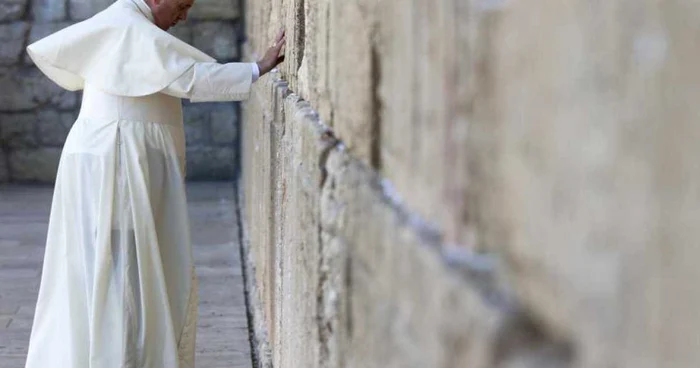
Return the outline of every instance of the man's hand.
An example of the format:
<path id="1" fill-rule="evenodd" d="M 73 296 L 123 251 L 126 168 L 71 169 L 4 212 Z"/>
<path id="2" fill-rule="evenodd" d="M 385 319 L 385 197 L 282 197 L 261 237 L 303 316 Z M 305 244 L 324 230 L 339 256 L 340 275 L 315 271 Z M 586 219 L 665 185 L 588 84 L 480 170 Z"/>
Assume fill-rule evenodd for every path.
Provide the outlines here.
<path id="1" fill-rule="evenodd" d="M 278 34 L 275 39 L 275 43 L 267 50 L 265 54 L 261 60 L 257 62 L 258 67 L 260 71 L 260 76 L 264 75 L 270 71 L 280 63 L 284 60 L 284 56 L 280 54 L 282 49 L 285 45 L 286 41 L 285 31 L 283 28 Z"/>

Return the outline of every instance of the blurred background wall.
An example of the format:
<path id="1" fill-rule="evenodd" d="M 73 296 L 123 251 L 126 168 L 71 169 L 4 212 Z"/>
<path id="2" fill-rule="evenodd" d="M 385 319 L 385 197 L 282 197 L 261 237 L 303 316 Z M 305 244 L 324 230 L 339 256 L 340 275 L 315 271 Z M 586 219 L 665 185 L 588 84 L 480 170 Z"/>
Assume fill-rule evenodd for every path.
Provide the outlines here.
<path id="1" fill-rule="evenodd" d="M 264 51 L 281 25 L 287 29 L 287 58 L 280 71 L 256 83 L 252 97 L 244 107 L 242 193 L 259 361 L 279 367 L 700 367 L 700 266 L 700 204 L 700 105 L 697 101 L 700 82 L 700 3 L 691 1 L 591 0 L 248 0 L 246 10 L 249 53 Z"/>
<path id="2" fill-rule="evenodd" d="M 64 91 L 44 76 L 32 63 L 25 51 L 27 45 L 54 32 L 93 15 L 111 4 L 112 0 L 0 0 L 0 182 L 33 182 L 50 183 L 54 181 L 62 145 L 79 111 L 81 94 Z M 187 169 L 188 180 L 233 179 L 236 172 L 236 146 L 239 112 L 238 103 L 210 103 L 190 104 L 185 101 L 184 112 L 186 125 L 188 162 Z M 187 21 L 171 31 L 176 36 L 202 50 L 221 62 L 236 61 L 240 58 L 240 41 L 243 36 L 240 5 L 238 0 L 198 0 L 193 8 Z"/>

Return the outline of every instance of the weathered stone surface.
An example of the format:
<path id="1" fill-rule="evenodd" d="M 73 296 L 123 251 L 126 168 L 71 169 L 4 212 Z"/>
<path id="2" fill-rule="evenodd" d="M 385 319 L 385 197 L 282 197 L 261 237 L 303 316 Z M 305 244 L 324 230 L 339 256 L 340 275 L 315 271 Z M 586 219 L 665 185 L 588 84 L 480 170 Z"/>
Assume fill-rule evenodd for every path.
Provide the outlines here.
<path id="1" fill-rule="evenodd" d="M 328 274 L 324 288 L 327 325 L 333 327 L 327 329 L 330 356 L 339 357 L 331 366 L 342 366 L 451 367 L 495 367 L 497 342 L 507 315 L 493 305 L 488 305 L 480 294 L 453 276 L 440 257 L 438 244 L 432 244 L 419 224 L 407 220 L 412 216 L 390 202 L 375 176 L 355 159 L 348 156 L 347 151 L 335 150 L 329 154 L 327 166 L 328 174 L 322 194 L 321 216 L 326 237 L 322 264 L 329 264 L 323 269 Z M 343 318 L 352 321 L 352 333 L 347 337 L 337 333 L 347 325 Z M 350 284 L 353 290 L 345 290 Z"/>
<path id="2" fill-rule="evenodd" d="M 537 10 L 514 2 L 493 14 L 503 21 L 492 25 L 486 83 L 496 84 L 489 94 L 490 106 L 473 132 L 482 138 L 480 147 L 495 153 L 488 162 L 479 162 L 481 167 L 492 167 L 492 175 L 482 181 L 491 188 L 477 193 L 490 198 L 485 209 L 493 233 L 516 271 L 513 278 L 522 299 L 558 330 L 571 333 L 580 344 L 585 366 L 615 365 L 628 367 L 693 366 L 700 362 L 700 352 L 696 332 L 700 327 L 700 319 L 691 312 L 700 306 L 699 287 L 687 281 L 697 279 L 699 270 L 689 260 L 697 251 L 698 230 L 689 224 L 698 218 L 695 188 L 700 179 L 694 157 L 699 147 L 691 142 L 700 132 L 692 117 L 699 113 L 699 104 L 692 103 L 700 77 L 693 65 L 700 60 L 700 47 L 690 39 L 700 30 L 692 17 L 699 9 L 697 4 L 663 4 L 647 1 L 602 3 L 589 9 L 584 2 L 548 7 L 548 16 L 535 23 L 524 20 Z M 634 16 L 622 16 L 633 9 L 641 11 Z M 549 34 L 546 42 L 534 34 Z"/>
<path id="3" fill-rule="evenodd" d="M 211 110 L 215 104 L 211 103 L 188 103 L 183 108 L 183 118 L 185 126 L 186 141 L 188 146 L 202 145 L 210 142 L 210 133 L 209 129 L 211 118 Z"/>
<path id="4" fill-rule="evenodd" d="M 285 83 L 266 80 L 256 85 L 250 100 L 245 106 L 245 118 L 254 124 L 246 124 L 242 141 L 245 227 L 255 273 L 257 306 L 261 309 L 255 312 L 265 322 L 255 325 L 267 331 L 257 335 L 269 338 L 270 354 L 260 351 L 261 365 L 266 366 L 375 367 L 568 367 L 573 359 L 568 347 L 558 343 L 498 296 L 503 290 L 481 277 L 463 276 L 447 267 L 440 251 L 440 235 L 420 221 L 397 201 L 391 189 L 359 160 L 353 157 L 323 124 L 308 103 L 288 93 Z"/>
<path id="5" fill-rule="evenodd" d="M 297 71 L 296 86 L 292 89 L 306 100 L 313 101 L 314 105 L 323 121 L 330 125 L 334 123 L 331 118 L 331 82 L 334 78 L 331 74 L 331 68 L 335 66 L 331 63 L 330 52 L 333 48 L 330 43 L 331 29 L 329 25 L 331 21 L 332 2 L 328 0 L 323 0 L 313 3 L 304 3 L 303 22 L 299 21 L 299 26 L 303 25 L 303 44 L 297 37 L 293 38 L 295 45 L 291 47 L 286 47 L 286 58 L 294 54 L 297 59 L 298 70 Z M 298 55 L 301 51 L 304 55 Z M 296 29 L 295 34 L 300 31 Z"/>
<path id="6" fill-rule="evenodd" d="M 7 159 L 4 152 L 0 150 L 0 183 L 6 182 L 9 181 L 10 177 L 7 164 Z"/>
<path id="7" fill-rule="evenodd" d="M 0 65 L 10 65 L 19 61 L 26 41 L 29 25 L 24 22 L 15 22 L 8 24 L 0 24 L 0 43 L 3 47 L 0 47 Z"/>
<path id="8" fill-rule="evenodd" d="M 39 143 L 43 145 L 61 147 L 65 141 L 70 129 L 77 118 L 77 114 L 73 112 L 60 112 L 53 110 L 40 111 L 36 116 L 37 134 Z"/>
<path id="9" fill-rule="evenodd" d="M 236 153 L 232 147 L 187 147 L 187 163 L 186 167 L 188 180 L 230 180 L 235 175 L 235 161 Z"/>
<path id="10" fill-rule="evenodd" d="M 60 21 L 66 18 L 66 0 L 32 0 L 32 14 L 35 21 Z"/>
<path id="11" fill-rule="evenodd" d="M 17 114 L 0 114 L 0 146 L 10 150 L 26 148 L 33 148 L 37 147 L 37 140 L 35 134 L 35 129 L 37 116 L 30 113 L 21 113 Z"/>
<path id="12" fill-rule="evenodd" d="M 3 72 L 0 69 L 0 111 L 19 111 L 32 109 L 44 105 L 51 105 L 59 108 L 66 109 L 75 108 L 78 100 L 77 93 L 64 90 L 49 79 L 36 69 L 16 68 L 8 69 Z"/>
<path id="13" fill-rule="evenodd" d="M 2 22 L 18 20 L 23 18 L 25 12 L 26 6 L 28 0 L 4 0 L 0 2 L 0 21 Z"/>
<path id="14" fill-rule="evenodd" d="M 25 84 L 21 83 L 21 77 L 18 76 L 19 70 L 16 68 L 12 68 L 4 69 L 0 68 L 0 112 L 25 110 L 37 107 L 38 105 L 32 98 L 31 93 L 29 90 L 29 83 Z"/>
<path id="15" fill-rule="evenodd" d="M 233 103 L 189 103 L 184 106 L 184 114 L 185 128 L 187 144 L 193 146 L 208 144 L 212 143 L 216 145 L 229 145 L 233 144 L 236 135 L 238 110 Z"/>
<path id="16" fill-rule="evenodd" d="M 692 282 L 700 272 L 691 262 L 700 235 L 696 226 L 699 173 L 696 162 L 698 129 L 696 125 L 699 46 L 693 40 L 698 33 L 698 5 L 691 3 L 617 0 L 604 2 L 413 0 L 288 1 L 246 2 L 250 50 L 263 51 L 282 22 L 287 28 L 290 45 L 287 64 L 280 68 L 294 91 L 301 93 L 331 126 L 353 157 L 376 169 L 395 188 L 390 195 L 442 236 L 442 245 L 501 254 L 518 301 L 534 316 L 536 328 L 570 342 L 572 365 L 586 367 L 617 366 L 621 367 L 696 366 L 700 360 L 697 333 L 700 321 L 692 312 L 700 307 L 700 294 Z M 260 157 L 253 171 L 269 160 L 275 164 L 291 146 L 273 141 L 245 145 L 244 155 Z M 270 92 L 258 96 L 260 106 L 247 127 L 278 118 L 264 107 L 279 103 Z M 250 183 L 252 196 L 265 197 L 265 183 L 279 176 L 274 172 L 257 172 Z M 395 362 L 391 352 L 404 351 L 387 337 L 391 345 L 384 351 L 385 341 L 377 342 L 374 350 L 387 366 Z M 539 366 L 535 357 L 507 361 L 508 366 Z M 283 223 L 291 220 L 260 211 L 253 218 L 257 221 L 268 215 Z M 242 140 L 267 139 L 270 133 L 260 130 Z M 307 156 L 291 158 L 292 166 L 305 164 Z M 354 232 L 360 237 L 375 227 L 363 227 Z M 279 302 L 264 291 L 268 304 Z M 255 240 L 264 245 L 270 240 L 261 235 Z M 275 352 L 277 361 L 288 352 Z"/>
<path id="17" fill-rule="evenodd" d="M 197 0 L 189 12 L 188 17 L 189 19 L 202 20 L 232 20 L 238 18 L 240 14 L 239 6 L 240 2 L 235 0 Z"/>
<path id="18" fill-rule="evenodd" d="M 373 43 L 373 37 L 377 38 L 375 21 L 376 7 L 374 1 L 352 1 L 332 2 L 330 9 L 330 23 L 333 27 L 328 45 L 330 72 L 334 84 L 340 84 L 344 88 L 335 88 L 330 96 L 334 108 L 332 126 L 338 135 L 355 154 L 369 164 L 373 164 L 378 158 L 373 148 L 380 138 L 375 119 L 379 119 L 376 111 L 379 107 L 374 95 L 377 82 L 374 78 L 380 73 L 377 57 L 374 53 L 380 52 Z"/>
<path id="19" fill-rule="evenodd" d="M 27 149 L 15 150 L 9 153 L 9 161 L 10 169 L 13 175 L 12 180 L 18 182 L 33 182 L 50 183 L 55 180 L 57 170 L 61 152 L 61 148 L 37 148 L 35 149 Z"/>
<path id="20" fill-rule="evenodd" d="M 254 342 L 261 350 L 256 353 L 262 367 L 272 367 L 272 351 L 265 348 L 273 346 L 275 331 L 273 321 L 275 273 L 272 242 L 272 195 L 271 164 L 258 165 L 262 162 L 272 163 L 270 130 L 274 121 L 274 116 L 257 92 L 260 84 L 269 82 L 267 77 L 254 84 L 250 102 L 244 105 L 246 120 L 255 121 L 260 125 L 242 125 L 241 154 L 243 189 L 245 196 L 241 202 L 247 204 L 241 209 L 246 212 L 242 219 L 249 226 L 254 226 L 261 231 L 254 231 L 245 226 L 245 235 L 248 241 L 249 258 L 252 265 L 250 269 L 255 275 L 248 278 L 253 280 L 251 289 L 256 292 L 249 296 L 255 301 L 251 304 L 261 308 L 254 311 L 256 332 L 255 336 L 264 339 Z"/>
<path id="21" fill-rule="evenodd" d="M 236 104 L 230 103 L 226 103 L 224 104 L 216 104 L 215 108 L 212 109 L 211 114 L 210 130 L 213 143 L 223 145 L 232 145 L 235 141 L 237 135 L 237 131 L 239 127 L 238 120 L 239 112 Z"/>
<path id="22" fill-rule="evenodd" d="M 230 23 L 216 22 L 202 22 L 193 26 L 193 45 L 197 48 L 221 62 L 226 61 L 230 61 L 238 58 L 238 42 L 234 36 L 237 32 L 235 27 Z"/>
<path id="23" fill-rule="evenodd" d="M 285 25 L 288 39 L 287 60 L 280 69 L 293 90 L 312 102 L 325 122 L 329 124 L 355 155 L 391 179 L 400 195 L 410 206 L 444 230 L 449 243 L 468 244 L 474 239 L 473 226 L 466 221 L 469 196 L 465 194 L 468 180 L 468 166 L 466 148 L 468 114 L 472 112 L 474 84 L 479 80 L 474 74 L 482 30 L 479 26 L 486 15 L 484 1 L 471 2 L 448 0 L 435 3 L 421 0 L 395 1 L 354 0 L 337 2 L 322 0 L 313 2 L 289 0 L 284 2 L 269 4 L 250 3 L 246 9 L 248 19 L 246 23 L 252 50 L 262 53 L 281 23 Z"/>
<path id="24" fill-rule="evenodd" d="M 70 19 L 75 20 L 84 20 L 105 9 L 115 1 L 113 0 L 92 0 L 88 1 L 82 0 L 67 0 L 69 3 L 69 13 Z"/>
<path id="25" fill-rule="evenodd" d="M 176 26 L 169 29 L 168 32 L 170 33 L 179 39 L 191 45 L 193 41 L 193 32 L 192 25 L 188 22 L 181 22 Z"/>

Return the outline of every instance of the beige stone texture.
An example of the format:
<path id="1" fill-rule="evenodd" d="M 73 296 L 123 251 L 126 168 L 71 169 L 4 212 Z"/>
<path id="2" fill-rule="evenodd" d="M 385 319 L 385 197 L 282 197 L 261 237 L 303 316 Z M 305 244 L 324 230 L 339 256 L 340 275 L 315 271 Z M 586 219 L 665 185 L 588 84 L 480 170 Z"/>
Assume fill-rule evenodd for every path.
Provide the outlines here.
<path id="1" fill-rule="evenodd" d="M 248 49 L 261 54 L 281 25 L 288 31 L 287 61 L 279 68 L 284 82 L 263 81 L 247 108 L 243 143 L 246 210 L 251 247 L 260 287 L 275 366 L 290 367 L 301 341 L 318 348 L 315 367 L 419 366 L 428 367 L 692 367 L 700 365 L 700 290 L 695 286 L 700 270 L 694 263 L 700 230 L 698 147 L 700 106 L 695 101 L 700 80 L 697 14 L 700 9 L 694 2 L 510 0 L 275 0 L 268 2 L 247 1 Z M 478 266 L 482 255 L 496 260 L 499 267 L 487 267 L 508 307 L 480 302 L 469 285 L 484 286 L 479 277 L 453 278 L 450 262 Z M 325 135 L 310 129 L 318 119 L 338 142 L 330 151 L 298 148 Z M 523 329 L 538 337 L 534 346 L 524 342 Z M 306 187 L 320 177 L 322 185 L 313 190 Z M 317 172 L 304 172 L 308 165 L 321 165 Z M 300 332 L 324 320 L 315 332 Z M 315 254 L 298 244 L 315 244 Z M 526 321 L 509 324 L 515 314 Z M 313 266 L 298 266 L 301 258 Z M 288 305 L 300 314 L 289 315 Z"/>
<path id="2" fill-rule="evenodd" d="M 688 367 L 700 363 L 700 322 L 691 311 L 698 309 L 700 290 L 690 281 L 698 277 L 697 267 L 690 264 L 699 233 L 688 221 L 698 216 L 697 185 L 700 171 L 692 158 L 697 147 L 691 142 L 700 132 L 693 120 L 699 109 L 691 101 L 700 74 L 690 64 L 700 56 L 700 49 L 690 38 L 700 30 L 687 17 L 699 8 L 689 3 L 658 3 L 650 1 L 574 2 L 542 1 L 540 7 L 507 1 L 503 6 L 484 10 L 488 48 L 482 51 L 485 65 L 475 104 L 473 139 L 466 140 L 475 168 L 486 175 L 472 178 L 477 185 L 466 191 L 481 203 L 475 208 L 483 226 L 476 226 L 484 245 L 507 256 L 515 290 L 519 298 L 554 330 L 576 342 L 581 365 L 589 367 L 608 366 L 633 367 Z"/>
<path id="3" fill-rule="evenodd" d="M 503 291 L 480 280 L 465 281 L 461 271 L 446 266 L 439 242 L 440 236 L 397 202 L 392 191 L 372 170 L 352 155 L 322 122 L 308 103 L 289 91 L 287 82 L 264 77 L 256 86 L 244 110 L 243 143 L 243 180 L 244 226 L 254 278 L 253 314 L 258 316 L 257 328 L 266 330 L 256 335 L 265 340 L 259 352 L 261 366 L 303 367 L 564 367 L 572 360 L 568 347 L 557 342 L 537 327 L 524 327 L 511 321 L 527 320 L 511 302 L 490 298 L 488 288 L 497 295 Z M 528 351 L 525 343 L 511 336 L 535 335 L 526 342 L 536 347 Z"/>
<path id="4" fill-rule="evenodd" d="M 239 0 L 197 0 L 188 15 L 189 18 L 196 20 L 230 20 L 238 18 L 240 13 Z"/>
<path id="5" fill-rule="evenodd" d="M 280 69 L 290 88 L 312 104 L 321 117 L 343 141 L 356 157 L 383 173 L 394 182 L 402 197 L 424 216 L 444 230 L 450 242 L 469 245 L 474 233 L 467 227 L 467 198 L 465 194 L 468 166 L 465 147 L 468 116 L 471 106 L 468 100 L 469 86 L 475 84 L 470 73 L 474 68 L 469 48 L 473 42 L 466 35 L 475 25 L 465 23 L 474 17 L 469 2 L 462 0 L 425 1 L 421 0 L 397 1 L 356 0 L 342 1 L 320 0 L 275 0 L 270 2 L 251 2 L 247 7 L 247 29 L 252 51 L 261 54 L 270 43 L 279 27 L 286 27 L 288 42 L 285 62 Z"/>

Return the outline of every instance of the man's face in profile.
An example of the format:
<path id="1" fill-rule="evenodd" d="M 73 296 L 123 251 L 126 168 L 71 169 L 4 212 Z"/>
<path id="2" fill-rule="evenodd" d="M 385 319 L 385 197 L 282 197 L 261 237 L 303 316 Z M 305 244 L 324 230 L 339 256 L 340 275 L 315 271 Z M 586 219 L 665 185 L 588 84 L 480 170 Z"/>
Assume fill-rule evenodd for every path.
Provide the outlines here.
<path id="1" fill-rule="evenodd" d="M 194 3 L 194 0 L 152 0 L 150 4 L 156 25 L 163 30 L 167 30 L 181 21 L 186 20 L 188 12 Z"/>

